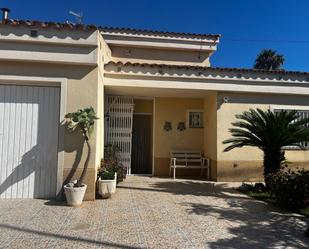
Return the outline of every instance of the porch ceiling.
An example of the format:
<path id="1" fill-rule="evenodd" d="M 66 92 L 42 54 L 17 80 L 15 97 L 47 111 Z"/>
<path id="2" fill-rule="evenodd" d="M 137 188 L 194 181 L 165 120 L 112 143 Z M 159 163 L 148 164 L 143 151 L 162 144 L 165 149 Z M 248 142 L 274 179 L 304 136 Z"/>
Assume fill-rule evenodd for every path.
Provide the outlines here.
<path id="1" fill-rule="evenodd" d="M 212 91 L 204 90 L 185 89 L 157 88 L 152 88 L 136 87 L 114 86 L 105 86 L 105 92 L 106 94 L 115 95 L 119 95 L 137 97 L 170 97 L 191 98 L 203 98 L 207 96 Z"/>

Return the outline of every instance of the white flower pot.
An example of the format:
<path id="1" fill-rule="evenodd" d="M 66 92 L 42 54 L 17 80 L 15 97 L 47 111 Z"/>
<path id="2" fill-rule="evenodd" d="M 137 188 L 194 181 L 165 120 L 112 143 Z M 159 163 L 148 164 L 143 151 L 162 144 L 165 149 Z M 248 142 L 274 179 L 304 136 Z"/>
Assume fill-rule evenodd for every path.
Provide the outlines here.
<path id="1" fill-rule="evenodd" d="M 112 194 L 116 192 L 116 185 L 117 177 L 117 173 L 115 173 L 115 176 L 113 180 L 103 180 L 99 178 L 98 181 L 98 191 L 100 195 L 104 198 L 110 198 Z"/>
<path id="2" fill-rule="evenodd" d="M 78 206 L 82 204 L 87 187 L 87 186 L 88 185 L 84 184 L 80 187 L 75 187 L 71 184 L 73 183 L 70 183 L 66 185 L 65 184 L 64 189 L 66 197 L 67 203 L 70 206 Z"/>

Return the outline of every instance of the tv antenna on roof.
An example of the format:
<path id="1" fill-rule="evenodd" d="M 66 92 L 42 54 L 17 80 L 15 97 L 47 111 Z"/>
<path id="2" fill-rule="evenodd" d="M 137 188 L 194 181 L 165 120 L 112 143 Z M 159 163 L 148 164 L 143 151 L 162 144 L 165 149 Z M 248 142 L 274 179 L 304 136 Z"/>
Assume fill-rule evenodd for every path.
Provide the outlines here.
<path id="1" fill-rule="evenodd" d="M 70 10 L 69 13 L 70 14 L 74 16 L 76 20 L 77 25 L 78 24 L 82 24 L 83 22 L 83 14 L 81 13 L 77 13 Z"/>

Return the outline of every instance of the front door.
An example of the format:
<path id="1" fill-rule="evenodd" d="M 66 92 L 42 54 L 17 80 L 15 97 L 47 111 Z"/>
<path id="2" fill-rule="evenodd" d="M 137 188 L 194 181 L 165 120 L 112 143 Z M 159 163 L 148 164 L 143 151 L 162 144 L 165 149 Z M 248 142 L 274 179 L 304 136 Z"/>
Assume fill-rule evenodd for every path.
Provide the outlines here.
<path id="1" fill-rule="evenodd" d="M 131 174 L 152 174 L 151 157 L 151 115 L 134 115 L 133 118 L 132 144 L 131 168 Z"/>

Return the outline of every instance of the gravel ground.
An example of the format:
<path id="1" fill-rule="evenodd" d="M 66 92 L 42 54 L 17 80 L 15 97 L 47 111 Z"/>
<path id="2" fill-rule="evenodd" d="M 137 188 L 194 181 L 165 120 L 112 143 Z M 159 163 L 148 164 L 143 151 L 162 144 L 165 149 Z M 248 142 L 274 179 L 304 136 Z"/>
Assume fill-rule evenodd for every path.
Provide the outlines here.
<path id="1" fill-rule="evenodd" d="M 130 176 L 127 180 L 119 185 L 116 193 L 111 199 L 92 202 L 86 202 L 79 208 L 66 207 L 65 203 L 42 200 L 0 200 L 0 248 L 146 248 L 219 248 L 309 248 L 309 239 L 305 237 L 303 233 L 308 222 L 304 217 L 295 214 L 284 213 L 258 201 L 249 198 L 232 190 L 230 184 L 209 182 L 194 180 L 175 180 L 135 176 Z"/>

